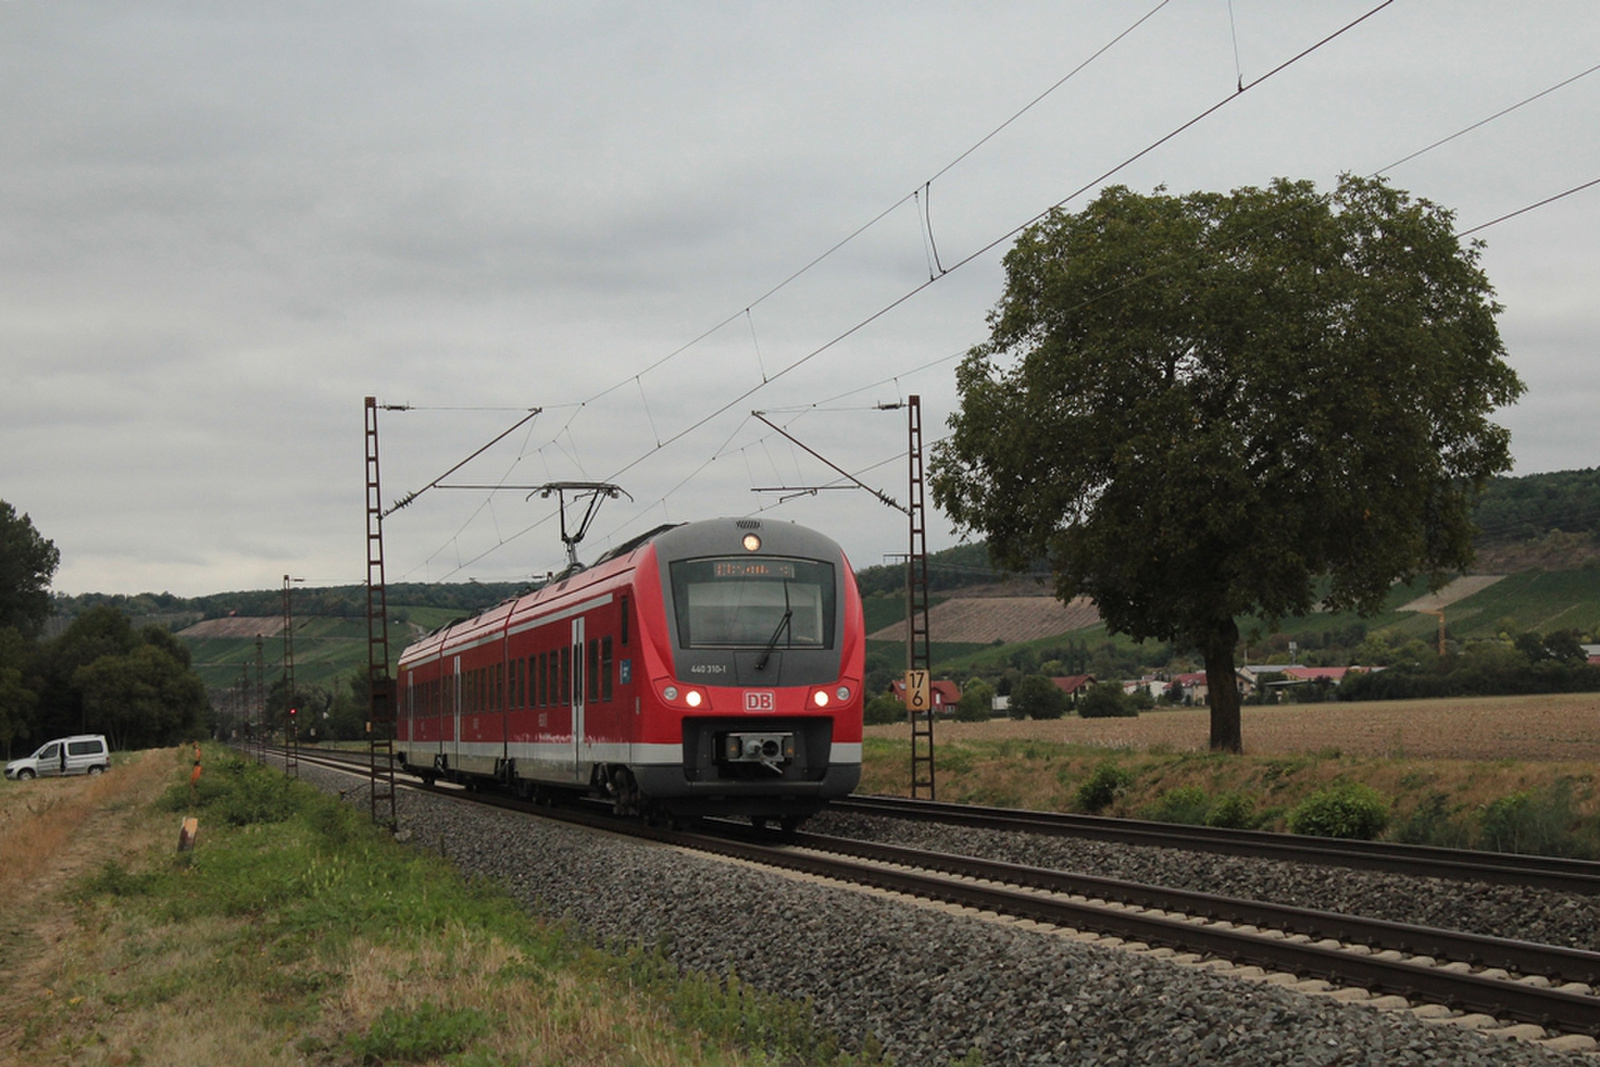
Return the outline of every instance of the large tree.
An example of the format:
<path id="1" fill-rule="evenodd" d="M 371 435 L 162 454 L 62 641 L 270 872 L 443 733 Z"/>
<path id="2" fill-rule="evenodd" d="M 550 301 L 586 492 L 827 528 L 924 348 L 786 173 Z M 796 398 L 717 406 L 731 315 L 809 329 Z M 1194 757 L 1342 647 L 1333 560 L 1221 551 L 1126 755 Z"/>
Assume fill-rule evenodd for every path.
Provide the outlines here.
<path id="1" fill-rule="evenodd" d="M 27 636 L 35 635 L 51 614 L 50 584 L 59 563 L 59 551 L 36 530 L 27 514 L 19 515 L 11 504 L 0 499 L 0 628 L 12 626 Z"/>
<path id="2" fill-rule="evenodd" d="M 1392 583 L 1427 574 L 1436 582 L 1471 561 L 1471 505 L 1489 477 L 1509 467 L 1509 436 L 1489 415 L 1521 394 L 1494 323 L 1500 308 L 1478 263 L 1479 248 L 1455 237 L 1451 213 L 1376 181 L 1346 176 L 1329 195 L 1305 181 L 1182 196 L 1109 188 L 1081 213 L 1056 212 L 1024 233 L 1005 258 L 1006 290 L 989 316 L 990 340 L 972 350 L 958 370 L 959 408 L 931 463 L 933 496 L 961 529 L 985 535 L 996 564 L 1013 571 L 1047 559 L 1059 598 L 1090 595 L 1110 628 L 1142 638 L 1185 641 L 1203 654 L 1211 700 L 1211 746 L 1237 752 L 1242 746 L 1234 656 L 1240 616 L 1302 616 L 1320 602 L 1330 610 L 1376 611 Z"/>

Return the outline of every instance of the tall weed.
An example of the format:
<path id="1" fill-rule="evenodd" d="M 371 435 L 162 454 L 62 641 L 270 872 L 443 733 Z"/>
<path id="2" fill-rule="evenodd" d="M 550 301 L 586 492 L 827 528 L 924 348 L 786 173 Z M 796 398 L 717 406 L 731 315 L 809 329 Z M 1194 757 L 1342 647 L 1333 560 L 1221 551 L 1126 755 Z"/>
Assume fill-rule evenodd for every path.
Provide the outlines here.
<path id="1" fill-rule="evenodd" d="M 1144 816 L 1150 820 L 1186 825 L 1204 825 L 1212 806 L 1211 797 L 1199 786 L 1182 786 L 1163 793 L 1154 804 L 1145 810 Z"/>
<path id="2" fill-rule="evenodd" d="M 1478 820 L 1481 848 L 1488 851 L 1528 854 L 1591 857 L 1596 853 L 1592 842 L 1579 837 L 1573 832 L 1579 821 L 1573 808 L 1571 780 L 1562 779 L 1537 792 L 1518 792 L 1495 800 L 1478 811 Z"/>

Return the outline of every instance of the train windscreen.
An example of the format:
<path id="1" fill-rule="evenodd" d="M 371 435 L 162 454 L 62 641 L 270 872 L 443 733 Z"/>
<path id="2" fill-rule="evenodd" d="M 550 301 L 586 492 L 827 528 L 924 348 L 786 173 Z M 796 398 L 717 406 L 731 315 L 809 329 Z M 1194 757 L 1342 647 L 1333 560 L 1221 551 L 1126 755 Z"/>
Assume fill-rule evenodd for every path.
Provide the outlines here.
<path id="1" fill-rule="evenodd" d="M 730 557 L 677 561 L 671 563 L 672 589 L 679 644 L 683 648 L 832 649 L 837 594 L 833 566 L 825 562 L 789 559 Z"/>

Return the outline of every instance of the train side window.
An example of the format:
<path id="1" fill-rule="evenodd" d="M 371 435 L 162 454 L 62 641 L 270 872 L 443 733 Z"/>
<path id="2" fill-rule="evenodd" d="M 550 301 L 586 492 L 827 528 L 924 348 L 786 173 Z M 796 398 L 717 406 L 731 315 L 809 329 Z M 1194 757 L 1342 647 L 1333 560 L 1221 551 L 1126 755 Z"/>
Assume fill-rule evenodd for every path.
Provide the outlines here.
<path id="1" fill-rule="evenodd" d="M 537 686 L 537 707 L 548 707 L 548 691 L 547 657 L 546 653 L 538 653 L 537 660 L 536 680 Z"/>
<path id="2" fill-rule="evenodd" d="M 494 702 L 492 710 L 503 711 L 507 702 L 506 665 L 503 661 L 492 666 L 492 672 L 494 679 Z"/>
<path id="3" fill-rule="evenodd" d="M 600 669 L 601 701 L 611 701 L 613 693 L 613 655 L 612 638 L 608 635 L 600 638 Z"/>
<path id="4" fill-rule="evenodd" d="M 624 595 L 620 600 L 620 613 L 621 617 L 620 628 L 620 645 L 626 647 L 629 642 L 629 618 L 630 598 Z"/>

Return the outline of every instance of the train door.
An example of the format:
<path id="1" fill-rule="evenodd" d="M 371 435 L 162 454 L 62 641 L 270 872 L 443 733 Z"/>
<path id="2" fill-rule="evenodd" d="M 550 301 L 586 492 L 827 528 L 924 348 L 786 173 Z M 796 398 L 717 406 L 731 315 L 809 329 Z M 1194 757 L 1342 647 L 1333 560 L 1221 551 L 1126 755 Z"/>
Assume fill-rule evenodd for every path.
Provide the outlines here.
<path id="1" fill-rule="evenodd" d="M 574 779 L 582 785 L 587 777 L 583 768 L 584 714 L 585 705 L 584 672 L 585 620 L 581 615 L 572 619 L 571 640 L 569 650 L 571 686 L 571 717 L 573 733 L 573 755 Z"/>
<path id="2" fill-rule="evenodd" d="M 454 767 L 459 766 L 460 752 L 462 690 L 463 682 L 460 656 L 453 656 L 453 670 L 450 680 L 453 725 L 448 744 L 443 750 L 450 754 L 450 766 Z"/>

